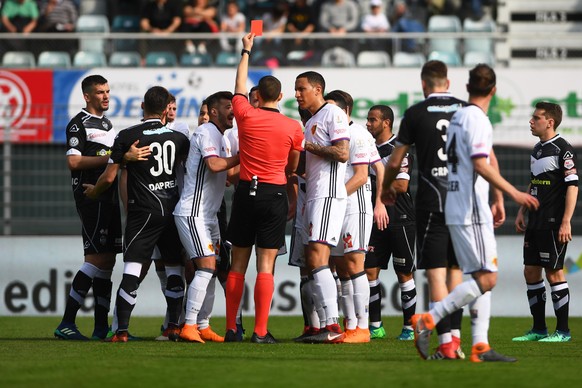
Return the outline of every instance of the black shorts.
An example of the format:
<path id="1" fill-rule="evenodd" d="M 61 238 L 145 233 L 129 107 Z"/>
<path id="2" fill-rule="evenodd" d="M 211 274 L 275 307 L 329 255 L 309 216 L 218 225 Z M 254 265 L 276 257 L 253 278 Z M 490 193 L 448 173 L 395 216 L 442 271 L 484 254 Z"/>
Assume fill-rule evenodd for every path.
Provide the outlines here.
<path id="1" fill-rule="evenodd" d="M 458 262 L 455 254 L 448 228 L 445 222 L 445 218 L 444 213 L 432 212 L 417 210 L 416 215 L 417 245 L 417 265 L 419 269 L 448 268 L 459 268 Z"/>
<path id="2" fill-rule="evenodd" d="M 376 268 L 387 269 L 391 255 L 393 258 L 392 262 L 395 272 L 400 273 L 410 273 L 416 270 L 414 261 L 415 239 L 415 225 L 397 226 L 385 229 L 381 232 L 374 223 L 372 230 L 365 260 L 365 268 Z"/>
<path id="3" fill-rule="evenodd" d="M 233 197 L 232 213 L 227 233 L 228 239 L 236 247 L 249 247 L 255 244 L 258 248 L 273 249 L 280 249 L 285 243 L 285 233 L 288 209 L 288 201 L 285 185 L 275 185 L 259 182 L 255 197 L 249 194 L 250 182 L 241 181 L 237 187 Z"/>
<path id="4" fill-rule="evenodd" d="M 122 235 L 121 216 L 119 204 L 106 202 L 95 201 L 76 208 L 81 221 L 84 255 L 103 253 L 122 253 Z"/>
<path id="5" fill-rule="evenodd" d="M 133 262 L 146 263 L 151 259 L 154 248 L 156 244 L 161 254 L 161 258 L 166 265 L 182 265 L 182 252 L 183 248 L 178 234 L 173 215 L 163 216 L 140 211 L 133 211 L 128 214 L 126 225 L 124 245 L 124 262 Z"/>
<path id="6" fill-rule="evenodd" d="M 563 244 L 558 241 L 558 230 L 526 230 L 525 234 L 523 251 L 524 259 L 524 265 L 538 266 L 550 269 L 563 269 L 567 247 L 567 244 Z"/>
<path id="7" fill-rule="evenodd" d="M 223 198 L 219 211 L 217 214 L 221 240 L 219 254 L 216 265 L 217 269 L 226 272 L 228 272 L 230 268 L 230 253 L 231 249 L 229 244 L 226 243 L 227 215 L 225 199 Z"/>

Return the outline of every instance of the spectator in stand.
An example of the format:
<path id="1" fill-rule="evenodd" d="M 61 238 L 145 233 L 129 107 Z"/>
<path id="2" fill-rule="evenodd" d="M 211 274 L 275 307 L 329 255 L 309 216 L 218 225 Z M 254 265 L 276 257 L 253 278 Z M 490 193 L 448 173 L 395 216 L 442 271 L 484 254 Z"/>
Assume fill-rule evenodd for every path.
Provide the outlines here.
<path id="1" fill-rule="evenodd" d="M 425 25 L 413 16 L 409 11 L 406 2 L 399 0 L 395 3 L 392 15 L 392 32 L 425 32 L 426 30 Z M 418 44 L 416 39 L 403 39 L 402 41 L 400 50 L 408 52 L 418 52 Z"/>
<path id="2" fill-rule="evenodd" d="M 179 0 L 151 0 L 146 3 L 142 9 L 141 14 L 140 26 L 142 31 L 151 33 L 155 35 L 166 35 L 177 32 L 182 22 L 182 15 Z M 151 40 L 147 42 L 147 49 L 152 50 L 168 50 L 168 41 L 162 40 Z"/>
<path id="3" fill-rule="evenodd" d="M 359 26 L 360 18 L 359 6 L 352 0 L 329 0 L 322 5 L 319 17 L 319 30 L 323 32 L 327 32 L 337 36 L 342 36 L 349 32 L 355 32 Z M 330 43 L 324 43 L 324 48 L 341 45 L 344 46 L 344 44 L 336 44 L 332 42 Z M 350 47 L 354 49 L 356 47 Z"/>
<path id="4" fill-rule="evenodd" d="M 296 0 L 294 4 L 290 7 L 287 22 L 286 31 L 294 33 L 301 33 L 306 35 L 314 31 L 316 26 L 316 20 L 311 6 L 307 5 L 307 0 Z M 311 47 L 312 41 L 299 37 L 290 41 L 289 48 L 291 50 L 304 50 Z"/>
<path id="5" fill-rule="evenodd" d="M 78 12 L 74 3 L 70 0 L 48 0 L 43 5 L 41 9 L 39 23 L 38 21 L 37 32 L 71 32 L 75 30 L 75 26 L 78 18 Z"/>
<path id="6" fill-rule="evenodd" d="M 271 10 L 263 15 L 263 34 L 270 34 L 279 35 L 285 32 L 287 23 L 288 7 L 288 3 L 283 0 L 275 2 Z M 254 44 L 257 49 L 260 48 L 268 52 L 271 52 L 281 46 L 281 38 L 276 38 L 264 36 L 262 38 L 255 41 Z"/>
<path id="7" fill-rule="evenodd" d="M 382 0 L 370 0 L 370 13 L 363 15 L 361 25 L 362 32 L 370 33 L 377 33 L 390 31 L 390 24 L 382 6 Z M 374 39 L 366 40 L 366 49 L 373 50 L 386 50 L 387 46 L 386 41 L 381 39 Z"/>
<path id="8" fill-rule="evenodd" d="M 39 10 L 37 4 L 34 0 L 7 0 L 3 5 L 1 15 L 0 31 L 5 32 L 29 34 L 36 28 L 39 15 Z M 23 51 L 28 49 L 27 40 L 13 39 L 9 42 L 5 39 L 2 39 L 2 48 L 9 50 Z"/>
<path id="9" fill-rule="evenodd" d="M 184 5 L 183 12 L 183 17 L 182 32 L 195 33 L 215 33 L 220 31 L 219 27 L 215 19 L 218 14 L 218 9 L 213 5 L 209 4 L 209 0 L 190 0 Z M 192 53 L 196 51 L 195 44 L 190 40 L 186 40 L 186 51 Z M 204 55 L 207 51 L 205 41 L 201 41 L 198 45 L 198 52 Z"/>
<path id="10" fill-rule="evenodd" d="M 244 33 L 246 25 L 246 18 L 244 14 L 240 12 L 239 6 L 236 0 L 229 0 L 226 6 L 226 14 L 222 16 L 221 26 L 220 31 L 226 33 Z M 227 51 L 232 51 L 234 50 L 239 51 L 243 48 L 241 39 L 234 39 L 222 38 L 220 42 L 222 50 Z"/>

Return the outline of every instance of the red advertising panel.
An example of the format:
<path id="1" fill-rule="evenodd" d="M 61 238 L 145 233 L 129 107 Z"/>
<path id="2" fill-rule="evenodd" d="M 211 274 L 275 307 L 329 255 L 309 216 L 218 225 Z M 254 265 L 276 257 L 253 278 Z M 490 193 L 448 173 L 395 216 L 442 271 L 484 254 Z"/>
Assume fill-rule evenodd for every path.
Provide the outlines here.
<path id="1" fill-rule="evenodd" d="M 13 142 L 31 143 L 36 142 L 50 142 L 52 138 L 52 120 L 53 88 L 52 71 L 48 70 L 0 70 L 0 143 L 8 139 Z"/>

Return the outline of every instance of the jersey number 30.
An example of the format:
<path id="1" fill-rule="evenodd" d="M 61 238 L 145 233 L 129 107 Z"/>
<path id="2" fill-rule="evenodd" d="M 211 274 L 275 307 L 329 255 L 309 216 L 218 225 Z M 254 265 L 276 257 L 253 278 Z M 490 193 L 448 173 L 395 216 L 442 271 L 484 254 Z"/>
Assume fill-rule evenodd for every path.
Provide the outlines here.
<path id="1" fill-rule="evenodd" d="M 167 141 L 162 144 L 155 142 L 150 144 L 150 148 L 152 155 L 154 159 L 157 164 L 153 166 L 150 170 L 151 176 L 159 176 L 163 173 L 171 176 L 175 160 L 176 150 L 175 143 L 171 141 Z"/>

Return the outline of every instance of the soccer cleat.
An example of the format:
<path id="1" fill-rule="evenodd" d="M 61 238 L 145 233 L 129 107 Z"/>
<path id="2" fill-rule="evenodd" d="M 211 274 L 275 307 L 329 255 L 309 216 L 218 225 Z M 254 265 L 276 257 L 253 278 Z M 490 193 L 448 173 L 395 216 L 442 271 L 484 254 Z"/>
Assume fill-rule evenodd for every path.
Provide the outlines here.
<path id="1" fill-rule="evenodd" d="M 179 337 L 180 332 L 180 328 L 175 326 L 174 326 L 169 325 L 166 329 L 165 328 L 159 336 L 154 339 L 157 341 L 170 341 L 168 340 L 176 341 Z"/>
<path id="2" fill-rule="evenodd" d="M 417 314 L 413 315 L 412 319 L 412 325 L 414 329 L 414 333 L 415 339 L 414 338 L 415 345 L 420 355 L 424 359 L 428 359 L 428 354 L 430 342 L 430 337 L 431 333 L 435 326 L 433 318 L 430 313 L 425 313 L 423 314 Z"/>
<path id="3" fill-rule="evenodd" d="M 105 327 L 101 328 L 95 328 L 92 335 L 91 340 L 102 340 L 106 339 L 109 333 L 109 327 Z"/>
<path id="4" fill-rule="evenodd" d="M 245 330 L 242 325 L 242 323 L 237 323 L 236 325 L 237 331 L 236 329 L 236 334 L 239 342 L 243 341 L 245 337 Z"/>
<path id="5" fill-rule="evenodd" d="M 305 337 L 303 340 L 304 343 L 313 343 L 311 344 L 320 343 L 324 343 L 331 344 L 340 343 L 344 342 L 345 334 L 337 322 L 336 324 L 328 325 L 324 328 L 320 329 L 318 333 L 311 336 Z"/>
<path id="6" fill-rule="evenodd" d="M 224 342 L 224 337 L 221 336 L 212 330 L 210 326 L 207 327 L 203 329 L 199 329 L 200 336 L 204 341 L 211 342 Z"/>
<path id="7" fill-rule="evenodd" d="M 571 337 L 570 332 L 556 331 L 555 332 L 544 338 L 539 340 L 539 342 L 567 342 L 571 340 Z"/>
<path id="8" fill-rule="evenodd" d="M 58 339 L 73 340 L 86 341 L 90 339 L 83 335 L 82 335 L 74 323 L 69 323 L 61 322 L 61 323 L 54 332 L 54 336 Z"/>
<path id="9" fill-rule="evenodd" d="M 386 337 L 386 333 L 382 323 L 381 322 L 380 327 L 370 326 L 369 325 L 369 330 L 371 335 L 371 339 L 382 339 Z"/>
<path id="10" fill-rule="evenodd" d="M 346 330 L 345 334 L 344 343 L 366 343 L 370 342 L 371 338 L 370 337 L 370 333 L 369 329 L 363 329 L 359 327 L 355 327 L 357 328 L 353 330 Z"/>
<path id="11" fill-rule="evenodd" d="M 453 348 L 457 359 L 465 359 L 466 357 L 461 347 L 461 340 L 459 337 L 453 336 L 452 337 Z"/>
<path id="12" fill-rule="evenodd" d="M 543 339 L 548 337 L 547 331 L 545 332 L 538 332 L 531 330 L 530 330 L 522 336 L 515 337 L 511 340 L 517 342 L 522 342 L 539 341 Z"/>
<path id="13" fill-rule="evenodd" d="M 129 336 L 127 331 L 119 331 L 110 337 L 108 337 L 103 341 L 106 342 L 121 343 L 125 343 L 129 341 Z"/>
<path id="14" fill-rule="evenodd" d="M 192 342 L 205 343 L 205 341 L 201 338 L 200 333 L 196 324 L 185 324 L 183 328 L 180 331 L 179 335 L 179 339 L 183 341 Z M 169 338 L 172 339 L 171 335 Z"/>
<path id="15" fill-rule="evenodd" d="M 414 331 L 410 329 L 406 328 L 403 328 L 399 336 L 395 338 L 401 341 L 413 341 L 414 339 Z"/>
<path id="16" fill-rule="evenodd" d="M 444 343 L 439 345 L 435 353 L 427 358 L 429 360 L 452 360 L 457 359 L 457 355 L 454 350 L 455 346 L 454 342 Z"/>
<path id="17" fill-rule="evenodd" d="M 236 331 L 231 329 L 232 330 L 227 330 L 225 335 L 224 338 L 224 342 L 242 342 L 242 338 L 238 336 Z"/>
<path id="18" fill-rule="evenodd" d="M 265 336 L 261 336 L 257 335 L 254 331 L 251 337 L 251 341 L 252 343 L 265 344 L 276 344 L 277 342 L 270 332 L 267 331 L 266 335 Z"/>
<path id="19" fill-rule="evenodd" d="M 307 325 L 304 329 L 303 333 L 299 336 L 294 338 L 293 341 L 296 342 L 303 342 L 303 340 L 307 337 L 313 336 L 319 332 L 319 328 L 312 327 Z"/>
<path id="20" fill-rule="evenodd" d="M 489 344 L 483 343 L 478 343 L 472 347 L 472 353 L 470 359 L 471 362 L 514 362 L 518 360 L 516 358 L 510 357 L 500 354 L 496 352 L 490 348 Z"/>

